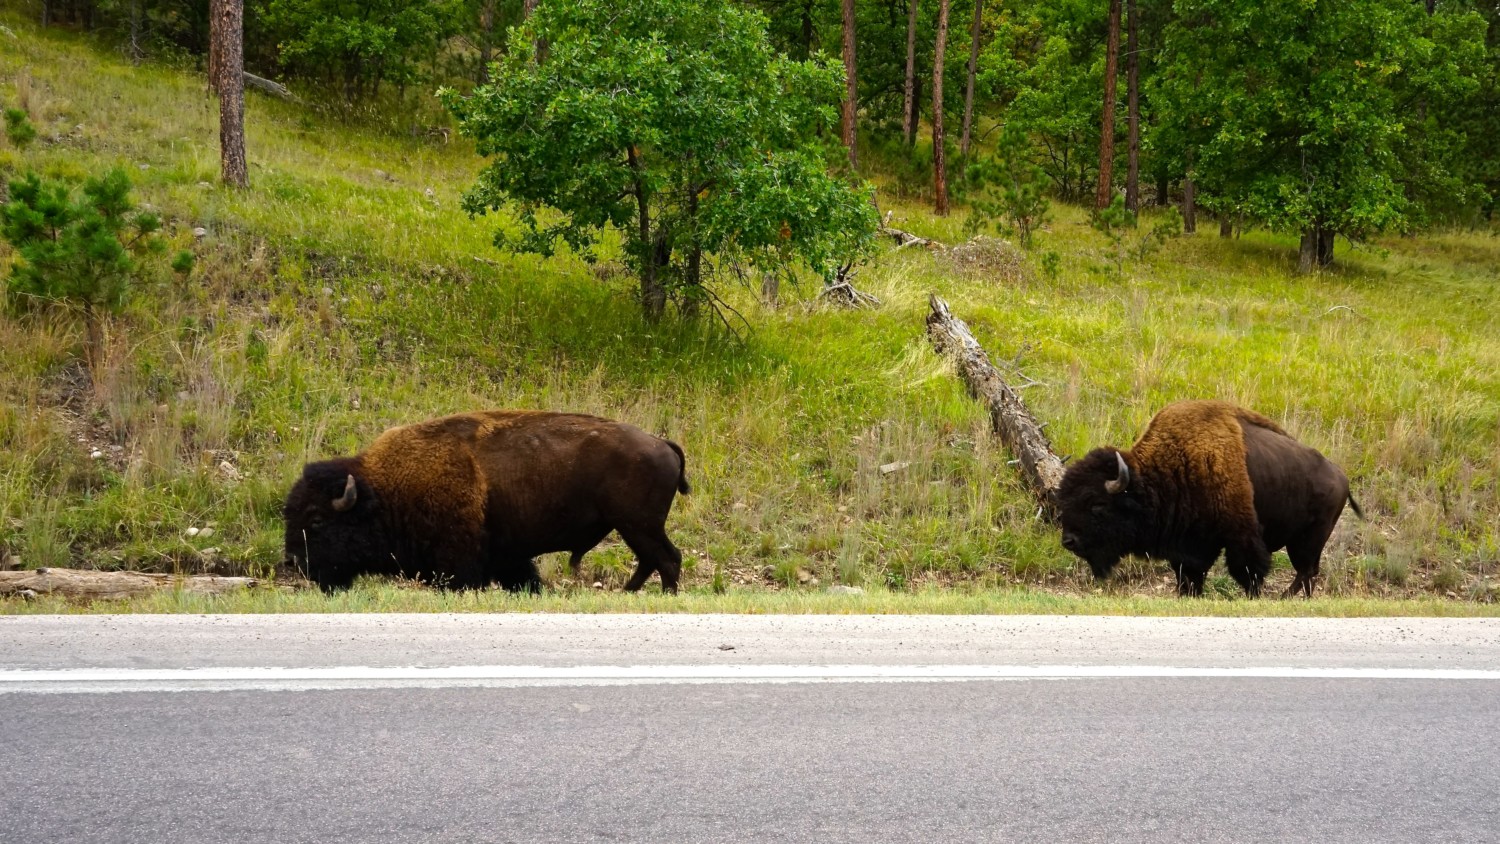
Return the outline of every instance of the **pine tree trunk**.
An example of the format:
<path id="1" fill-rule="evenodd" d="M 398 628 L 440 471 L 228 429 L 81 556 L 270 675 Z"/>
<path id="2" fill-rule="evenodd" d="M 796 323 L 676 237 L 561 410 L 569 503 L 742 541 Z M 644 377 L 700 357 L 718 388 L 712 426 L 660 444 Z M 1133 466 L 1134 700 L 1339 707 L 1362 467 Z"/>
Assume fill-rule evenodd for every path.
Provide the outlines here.
<path id="1" fill-rule="evenodd" d="M 1099 164 L 1099 174 L 1096 193 L 1096 207 L 1102 209 L 1108 207 L 1112 200 L 1112 189 L 1114 146 L 1114 115 L 1116 104 L 1119 44 L 1120 36 L 1121 0 L 1110 0 L 1104 81 L 1104 96 L 1102 113 Z"/>
<path id="2" fill-rule="evenodd" d="M 1159 207 L 1167 207 L 1170 203 L 1170 182 L 1169 175 L 1166 169 L 1162 168 L 1156 173 L 1156 192 L 1155 205 Z"/>
<path id="3" fill-rule="evenodd" d="M 217 20 L 217 33 L 219 37 L 217 87 L 220 103 L 220 135 L 222 180 L 231 187 L 248 188 L 248 173 L 245 149 L 244 124 L 243 37 L 243 0 L 213 0 L 212 13 Z"/>
<path id="4" fill-rule="evenodd" d="M 946 216 L 948 212 L 948 198 L 945 154 L 943 84 L 944 57 L 949 21 L 949 0 L 940 0 L 933 74 L 933 120 L 932 139 L 933 147 L 935 215 Z"/>
<path id="5" fill-rule="evenodd" d="M 908 146 L 912 146 L 916 140 L 918 109 L 915 99 L 917 95 L 915 67 L 916 47 L 916 27 L 918 11 L 918 0 L 908 0 L 909 6 L 908 14 L 907 47 L 904 83 L 903 120 L 903 135 Z"/>
<path id="6" fill-rule="evenodd" d="M 962 157 L 967 161 L 970 150 L 974 92 L 976 81 L 977 61 L 980 45 L 983 0 L 975 0 L 975 8 L 971 31 L 971 50 L 967 70 L 964 111 L 963 116 L 960 148 Z"/>
<path id="7" fill-rule="evenodd" d="M 917 137 L 922 109 L 921 104 L 924 95 L 921 90 L 922 76 L 918 73 L 913 80 L 913 98 L 907 116 L 908 122 L 911 128 L 911 133 L 906 139 L 908 148 L 914 147 Z"/>
<path id="8" fill-rule="evenodd" d="M 856 128 L 857 106 L 855 16 L 854 0 L 842 0 L 842 19 L 843 60 L 846 73 L 846 92 L 842 107 L 842 140 L 848 150 L 850 168 L 857 171 L 857 133 Z"/>
<path id="9" fill-rule="evenodd" d="M 1138 25 L 1139 21 L 1138 0 L 1127 0 L 1128 27 L 1127 34 L 1127 58 L 1128 140 L 1128 159 L 1125 192 L 1125 206 L 1133 213 L 1138 211 L 1140 202 L 1139 172 L 1140 131 Z"/>
<path id="10" fill-rule="evenodd" d="M 801 22 L 802 52 L 801 60 L 806 61 L 811 58 L 811 50 L 813 38 L 812 10 L 813 0 L 807 0 L 802 9 Z"/>
<path id="11" fill-rule="evenodd" d="M 1182 214 L 1185 234 L 1192 234 L 1196 232 L 1196 205 L 1195 186 L 1192 168 L 1192 154 L 1189 150 L 1188 157 L 1188 171 L 1182 181 L 1183 201 Z"/>
<path id="12" fill-rule="evenodd" d="M 207 73 L 208 90 L 211 96 L 218 96 L 218 84 L 220 59 L 219 55 L 220 41 L 218 17 L 210 7 L 208 17 L 209 39 L 207 61 Z"/>
<path id="13" fill-rule="evenodd" d="M 493 47 L 493 37 L 496 9 L 496 0 L 484 0 L 480 10 L 480 64 L 476 80 L 480 85 L 489 81 L 489 71 L 488 67 L 492 59 Z"/>
<path id="14" fill-rule="evenodd" d="M 49 26 L 51 21 L 51 0 L 42 0 L 41 7 L 41 26 L 44 28 Z"/>

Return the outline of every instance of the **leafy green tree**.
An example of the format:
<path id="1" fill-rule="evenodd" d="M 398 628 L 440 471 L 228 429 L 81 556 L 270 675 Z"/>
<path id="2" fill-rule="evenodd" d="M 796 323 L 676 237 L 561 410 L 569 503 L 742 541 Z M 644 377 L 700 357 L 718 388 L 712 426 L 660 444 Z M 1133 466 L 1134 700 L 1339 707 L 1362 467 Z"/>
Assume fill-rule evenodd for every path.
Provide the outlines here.
<path id="1" fill-rule="evenodd" d="M 383 81 L 405 86 L 425 79 L 419 61 L 436 53 L 440 42 L 456 32 L 462 9 L 457 0 L 269 0 L 265 8 L 264 36 L 275 40 L 279 62 L 289 74 L 341 84 L 346 101 L 377 95 Z"/>
<path id="2" fill-rule="evenodd" d="M 1301 0 L 1267 4 L 1256 0 L 1177 0 L 1159 92 L 1170 104 L 1161 117 L 1185 157 L 1190 153 L 1204 204 L 1221 213 L 1232 213 L 1302 236 L 1301 269 L 1331 263 L 1334 234 L 1358 239 L 1387 229 L 1412 227 L 1423 220 L 1421 195 L 1462 189 L 1450 150 L 1429 118 L 1477 88 L 1476 72 L 1483 55 L 1482 22 L 1475 14 L 1440 9 L 1430 16 L 1423 5 L 1405 0 Z"/>
<path id="3" fill-rule="evenodd" d="M 871 248 L 878 221 L 868 187 L 829 176 L 829 164 L 840 156 L 837 106 L 842 92 L 842 68 L 825 58 L 799 62 L 778 53 L 767 42 L 765 17 L 743 6 L 680 0 L 639 0 L 625 14 L 610 0 L 541 2 L 530 19 L 511 31 L 509 49 L 496 65 L 494 79 L 466 98 L 448 89 L 439 93 L 481 155 L 492 159 L 464 200 L 473 215 L 516 204 L 522 232 L 496 234 L 498 247 L 550 256 L 560 241 L 590 259 L 604 229 L 621 233 L 628 262 L 639 278 L 642 304 L 648 319 L 661 316 L 669 293 L 693 303 L 704 297 L 704 255 L 735 256 L 763 269 L 783 269 L 801 259 L 831 280 L 840 266 Z M 532 46 L 540 38 L 549 45 L 545 60 L 537 61 Z"/>
<path id="4" fill-rule="evenodd" d="M 88 332 L 88 360 L 91 366 L 99 360 L 103 342 L 103 315 L 117 311 L 126 299 L 141 267 L 140 258 L 164 251 L 165 243 L 157 235 L 161 222 L 155 214 L 137 211 L 129 196 L 130 182 L 124 170 L 116 169 L 103 176 L 84 181 L 81 199 L 67 183 L 45 180 L 33 173 L 9 183 L 10 202 L 0 209 L 0 234 L 16 249 L 20 259 L 13 267 L 7 286 L 12 294 L 27 300 L 63 303 L 81 308 Z M 177 256 L 172 265 L 180 271 L 190 270 L 192 260 Z"/>

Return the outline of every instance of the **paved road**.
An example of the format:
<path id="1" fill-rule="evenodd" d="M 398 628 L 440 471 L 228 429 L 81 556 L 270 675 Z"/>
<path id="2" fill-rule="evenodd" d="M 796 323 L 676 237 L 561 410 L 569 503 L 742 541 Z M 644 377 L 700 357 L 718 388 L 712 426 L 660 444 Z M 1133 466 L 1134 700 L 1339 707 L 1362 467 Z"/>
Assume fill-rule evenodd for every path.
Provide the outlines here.
<path id="1" fill-rule="evenodd" d="M 0 841 L 876 842 L 881 841 L 1500 841 L 1500 625 L 1492 621 L 896 617 L 566 616 L 0 617 Z"/>

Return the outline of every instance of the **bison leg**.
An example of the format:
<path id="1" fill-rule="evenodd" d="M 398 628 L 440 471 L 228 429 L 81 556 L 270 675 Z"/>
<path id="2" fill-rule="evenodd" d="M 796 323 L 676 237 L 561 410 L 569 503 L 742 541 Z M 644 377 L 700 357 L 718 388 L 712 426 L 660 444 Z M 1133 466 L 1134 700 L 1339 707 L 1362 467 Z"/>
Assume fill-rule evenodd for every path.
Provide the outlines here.
<path id="1" fill-rule="evenodd" d="M 1231 575 L 1241 586 L 1249 597 L 1258 597 L 1266 577 L 1270 570 L 1270 556 L 1266 549 L 1263 541 L 1257 536 L 1253 541 L 1231 545 L 1226 548 L 1226 565 Z"/>
<path id="2" fill-rule="evenodd" d="M 541 590 L 541 578 L 534 558 L 507 559 L 498 566 L 497 579 L 501 586 L 509 592 L 518 593 L 539 594 Z"/>
<path id="3" fill-rule="evenodd" d="M 642 534 L 621 532 L 622 538 L 638 558 L 637 568 L 623 588 L 627 591 L 639 591 L 654 570 L 660 573 L 664 592 L 676 594 L 681 570 L 681 553 L 670 540 L 663 529 L 658 528 L 650 532 Z"/>
<path id="4" fill-rule="evenodd" d="M 1178 595 L 1182 597 L 1198 597 L 1203 594 L 1204 584 L 1209 566 L 1195 559 L 1173 559 L 1168 562 L 1176 577 Z"/>
<path id="5" fill-rule="evenodd" d="M 1283 597 L 1290 597 L 1300 589 L 1308 599 L 1312 597 L 1314 582 L 1319 575 L 1321 554 L 1332 529 L 1331 524 L 1327 530 L 1288 544 L 1287 549 L 1288 556 L 1297 574 L 1293 582 Z"/>

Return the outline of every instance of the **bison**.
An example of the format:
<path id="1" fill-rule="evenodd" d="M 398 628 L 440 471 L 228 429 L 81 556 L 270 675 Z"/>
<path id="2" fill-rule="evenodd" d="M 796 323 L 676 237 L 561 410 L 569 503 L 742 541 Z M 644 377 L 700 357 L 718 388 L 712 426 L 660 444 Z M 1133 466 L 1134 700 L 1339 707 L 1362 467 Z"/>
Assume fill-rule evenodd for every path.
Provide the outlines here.
<path id="1" fill-rule="evenodd" d="M 1056 497 L 1064 547 L 1087 562 L 1096 578 L 1106 578 L 1123 555 L 1134 554 L 1165 558 L 1176 575 L 1179 595 L 1201 595 L 1206 574 L 1223 549 L 1228 570 L 1249 596 L 1257 596 L 1270 567 L 1270 553 L 1285 547 L 1297 575 L 1283 597 L 1301 591 L 1310 597 L 1319 572 L 1320 556 L 1346 502 L 1363 518 L 1342 470 L 1313 449 L 1298 442 L 1268 418 L 1224 401 L 1183 401 L 1161 409 L 1132 449 L 1097 448 L 1066 470 Z"/>
<path id="2" fill-rule="evenodd" d="M 479 588 L 496 581 L 511 591 L 540 589 L 535 555 L 568 550 L 575 575 L 584 555 L 614 529 L 636 555 L 639 564 L 624 588 L 638 591 L 654 570 L 659 573 L 664 591 L 677 591 L 682 557 L 664 529 L 676 493 L 689 493 L 682 448 L 624 423 L 586 415 L 500 410 L 453 415 L 387 430 L 359 455 L 308 463 L 284 504 L 286 557 L 325 591 L 347 586 L 360 574 L 401 574 L 453 588 Z"/>

